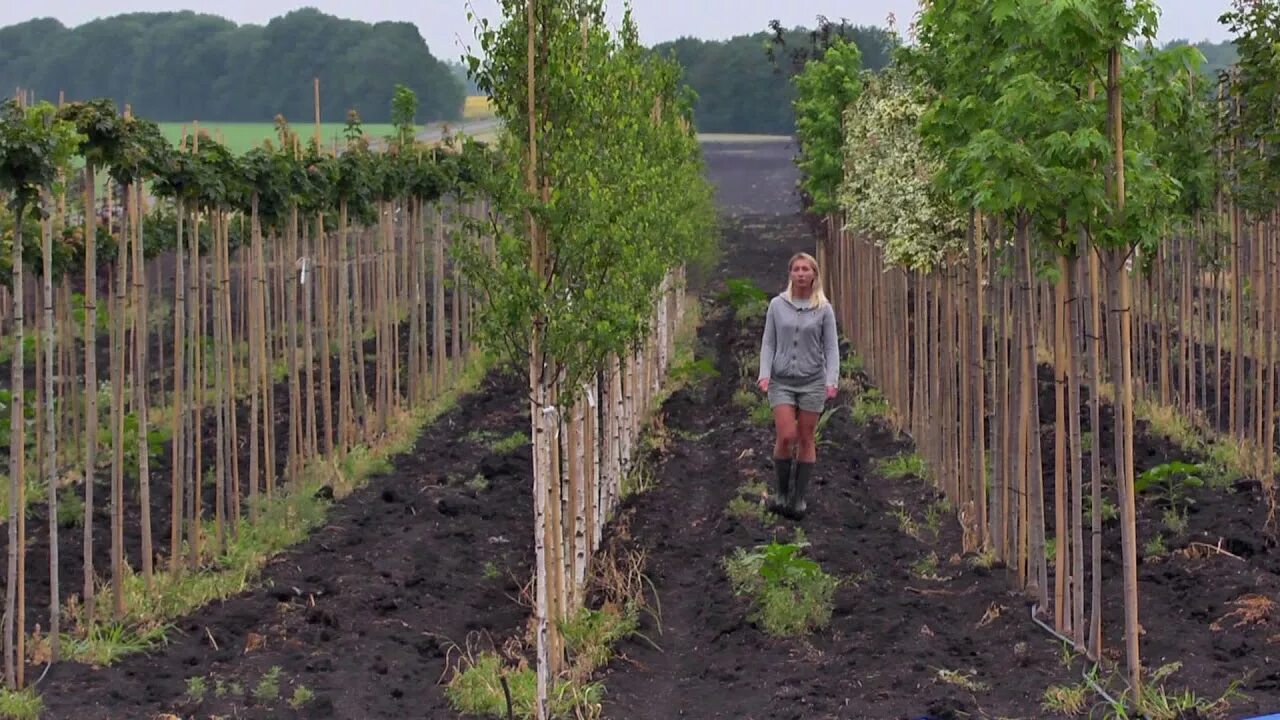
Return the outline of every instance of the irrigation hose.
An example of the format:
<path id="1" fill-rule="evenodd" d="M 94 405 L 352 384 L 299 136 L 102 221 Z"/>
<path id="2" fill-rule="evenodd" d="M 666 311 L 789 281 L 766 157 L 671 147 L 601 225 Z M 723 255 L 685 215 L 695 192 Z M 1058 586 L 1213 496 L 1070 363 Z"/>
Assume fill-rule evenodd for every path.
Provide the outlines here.
<path id="1" fill-rule="evenodd" d="M 1113 706 L 1124 708 L 1126 712 L 1131 711 L 1128 707 L 1113 698 L 1100 686 L 1096 683 L 1090 675 L 1090 671 L 1097 669 L 1097 662 L 1091 667 L 1086 667 L 1082 672 L 1082 678 L 1096 693 L 1107 701 Z M 1038 603 L 1033 602 L 1030 606 L 1030 616 L 1032 621 L 1048 633 L 1069 645 L 1075 645 L 1072 640 L 1064 636 L 1037 617 Z M 1148 716 L 1138 711 L 1135 717 L 1144 720 L 1149 720 Z"/>

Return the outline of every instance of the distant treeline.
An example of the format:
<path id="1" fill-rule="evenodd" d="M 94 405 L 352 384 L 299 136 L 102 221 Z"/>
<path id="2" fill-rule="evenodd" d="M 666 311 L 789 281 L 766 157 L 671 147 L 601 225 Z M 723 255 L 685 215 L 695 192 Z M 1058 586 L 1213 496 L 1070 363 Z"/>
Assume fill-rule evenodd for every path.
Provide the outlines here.
<path id="1" fill-rule="evenodd" d="M 307 7 L 274 19 L 264 26 L 240 25 L 213 15 L 178 12 L 122 14 L 69 29 L 54 19 L 38 19 L 0 29 L 0 94 L 20 87 L 34 90 L 38 98 L 56 100 L 60 90 L 71 100 L 108 96 L 153 121 L 269 121 L 278 113 L 295 123 L 309 123 L 313 116 L 312 77 L 320 76 L 322 116 L 327 121 L 341 121 L 349 108 L 356 108 L 365 122 L 390 122 L 390 100 L 397 82 L 412 88 L 420 101 L 418 122 L 459 119 L 466 94 L 477 92 L 460 63 L 433 58 L 414 24 L 406 22 L 367 23 L 341 19 Z M 764 49 L 775 41 L 775 32 L 764 31 L 720 41 L 685 38 L 656 45 L 652 51 L 676 58 L 685 68 L 685 80 L 699 97 L 694 121 L 701 132 L 789 134 L 794 131 L 792 72 L 784 50 L 774 63 Z M 880 27 L 856 26 L 845 30 L 862 52 L 864 68 L 879 70 L 889 63 L 895 39 Z M 1194 43 L 1207 58 L 1205 73 L 1212 75 L 1236 61 L 1233 43 Z M 788 51 L 809 46 L 810 29 L 799 27 L 781 32 Z"/>
<path id="2" fill-rule="evenodd" d="M 685 69 L 685 80 L 698 96 L 694 121 L 701 132 L 788 134 L 794 133 L 795 121 L 792 104 L 794 93 L 786 58 L 779 56 L 776 69 L 764 49 L 774 41 L 774 32 L 761 32 L 720 41 L 685 38 L 656 45 L 653 51 L 676 57 Z M 859 46 L 865 69 L 878 70 L 889 64 L 895 43 L 894 37 L 882 28 L 860 26 L 846 29 L 846 34 Z M 1212 77 L 1237 60 L 1235 44 L 1227 41 L 1222 43 L 1200 42 L 1194 44 L 1206 58 L 1204 73 Z M 782 33 L 788 48 L 802 48 L 808 46 L 810 30 L 795 28 Z M 1185 40 L 1176 40 L 1169 44 L 1192 44 Z"/>
<path id="3" fill-rule="evenodd" d="M 737 36 L 724 41 L 713 41 L 685 38 L 655 45 L 652 51 L 676 58 L 685 68 L 684 80 L 698 95 L 694 122 L 701 132 L 792 134 L 796 125 L 791 103 L 794 98 L 790 60 L 780 51 L 776 65 L 766 54 L 765 47 L 773 43 L 775 33 L 763 31 L 756 34 Z M 860 26 L 846 29 L 846 34 L 859 46 L 866 69 L 879 69 L 888 64 L 894 41 L 892 35 L 882 28 Z M 809 29 L 794 28 L 782 33 L 788 49 L 808 47 L 810 40 Z"/>
<path id="4" fill-rule="evenodd" d="M 37 19 L 0 29 L 0 88 L 5 96 L 19 87 L 33 91 L 37 98 L 56 101 L 61 90 L 68 101 L 108 97 L 152 121 L 268 121 L 281 113 L 292 123 L 308 123 L 314 118 L 313 77 L 320 77 L 322 119 L 340 122 L 353 107 L 367 123 L 389 123 L 394 86 L 398 83 L 413 89 L 419 101 L 417 122 L 460 118 L 465 97 L 464 85 L 448 65 L 431 55 L 415 24 L 405 22 L 368 23 L 341 19 L 307 8 L 275 18 L 265 25 L 239 25 L 214 15 L 179 12 L 121 14 L 68 29 L 55 19 Z"/>

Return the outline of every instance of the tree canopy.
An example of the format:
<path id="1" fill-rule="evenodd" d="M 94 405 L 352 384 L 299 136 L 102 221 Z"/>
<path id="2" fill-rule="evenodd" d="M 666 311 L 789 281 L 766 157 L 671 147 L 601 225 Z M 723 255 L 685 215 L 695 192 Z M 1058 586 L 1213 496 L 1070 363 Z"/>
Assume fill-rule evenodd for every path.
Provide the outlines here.
<path id="1" fill-rule="evenodd" d="M 788 69 L 774 65 L 764 48 L 776 39 L 775 32 L 762 31 L 754 34 L 737 36 L 724 41 L 701 40 L 689 37 L 655 45 L 651 52 L 673 59 L 683 67 L 683 80 L 697 95 L 694 112 L 694 124 L 700 132 L 716 132 L 792 134 L 797 126 L 793 104 L 797 92 Z M 888 31 L 878 27 L 853 27 L 848 30 L 848 37 L 857 48 L 864 68 L 877 71 L 889 64 L 895 42 Z M 800 27 L 781 31 L 787 46 L 799 47 L 809 44 L 810 30 Z"/>
<path id="2" fill-rule="evenodd" d="M 203 119 L 262 122 L 281 114 L 294 121 L 313 118 L 313 78 L 320 78 L 322 118 L 341 118 L 354 108 L 366 123 L 390 122 L 390 101 L 398 83 L 416 92 L 418 122 L 458 119 L 466 96 L 464 86 L 447 64 L 433 56 L 413 23 L 405 22 L 367 23 L 341 19 L 307 7 L 273 19 L 265 25 L 239 25 L 217 16 L 190 12 L 135 13 L 111 16 L 68 29 L 55 19 L 40 18 L 0 29 L 0 87 L 32 89 L 38 99 L 55 100 L 62 91 L 68 101 L 107 98 L 157 122 Z"/>

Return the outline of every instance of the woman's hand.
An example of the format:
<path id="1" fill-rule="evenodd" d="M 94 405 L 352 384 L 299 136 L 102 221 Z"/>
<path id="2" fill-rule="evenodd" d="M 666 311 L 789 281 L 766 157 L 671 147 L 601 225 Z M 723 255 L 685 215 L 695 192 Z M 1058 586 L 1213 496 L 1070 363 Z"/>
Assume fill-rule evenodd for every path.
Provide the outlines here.
<path id="1" fill-rule="evenodd" d="M 769 384 L 769 378 L 760 378 L 757 383 L 758 388 L 763 392 L 767 392 Z"/>
<path id="2" fill-rule="evenodd" d="M 838 386 L 826 386 L 826 399 L 833 399 L 836 397 L 838 390 Z"/>

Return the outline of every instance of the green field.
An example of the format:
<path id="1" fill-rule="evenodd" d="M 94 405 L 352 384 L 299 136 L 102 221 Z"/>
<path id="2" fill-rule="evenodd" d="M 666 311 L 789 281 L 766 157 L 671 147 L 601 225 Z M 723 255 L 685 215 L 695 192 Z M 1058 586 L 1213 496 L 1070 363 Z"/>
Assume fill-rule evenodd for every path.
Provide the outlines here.
<path id="1" fill-rule="evenodd" d="M 276 142 L 275 124 L 269 122 L 256 123 L 234 122 L 201 122 L 199 127 L 237 154 L 243 153 L 269 139 Z M 320 123 L 321 138 L 327 146 L 332 147 L 335 141 L 342 142 L 345 123 Z M 194 129 L 192 123 L 159 123 L 160 130 L 168 140 L 176 144 L 182 136 L 184 128 L 189 135 Z M 392 124 L 365 124 L 362 129 L 369 139 L 380 139 L 393 133 Z M 292 129 L 300 135 L 305 142 L 312 137 L 315 126 L 311 123 L 291 125 Z"/>

